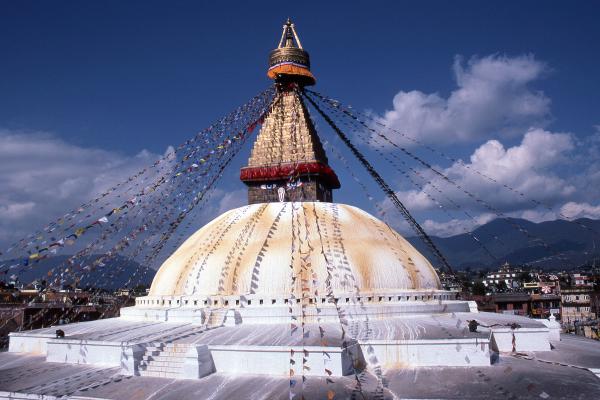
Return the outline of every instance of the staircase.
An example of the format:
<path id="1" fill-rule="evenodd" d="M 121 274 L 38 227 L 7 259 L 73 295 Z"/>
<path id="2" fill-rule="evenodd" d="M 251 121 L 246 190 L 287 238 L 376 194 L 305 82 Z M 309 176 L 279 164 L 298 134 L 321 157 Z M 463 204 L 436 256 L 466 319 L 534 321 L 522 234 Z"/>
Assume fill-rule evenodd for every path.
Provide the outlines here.
<path id="1" fill-rule="evenodd" d="M 139 366 L 139 372 L 140 376 L 144 376 L 170 378 L 179 378 L 182 376 L 186 353 L 190 346 L 186 344 L 164 343 L 153 343 L 147 347 Z"/>
<path id="2" fill-rule="evenodd" d="M 212 328 L 222 326 L 224 323 L 225 317 L 228 309 L 221 308 L 217 309 L 208 310 L 208 315 L 207 315 L 205 324 L 208 328 Z"/>

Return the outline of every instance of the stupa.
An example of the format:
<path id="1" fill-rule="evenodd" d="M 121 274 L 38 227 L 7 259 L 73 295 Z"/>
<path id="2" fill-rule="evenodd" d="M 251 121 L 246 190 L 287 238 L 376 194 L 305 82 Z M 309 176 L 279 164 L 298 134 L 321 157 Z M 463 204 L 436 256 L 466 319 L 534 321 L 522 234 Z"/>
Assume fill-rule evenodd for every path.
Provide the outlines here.
<path id="1" fill-rule="evenodd" d="M 309 54 L 303 49 L 293 23 L 287 21 L 278 47 L 270 54 L 268 75 L 277 86 L 277 96 L 255 142 L 247 166 L 241 169 L 241 179 L 248 187 L 248 205 L 225 212 L 190 236 L 160 267 L 147 296 L 137 298 L 135 306 L 121 309 L 121 317 L 62 326 L 65 337 L 55 338 L 55 328 L 10 334 L 10 352 L 35 354 L 39 363 L 51 363 L 59 371 L 70 365 L 86 365 L 134 379 L 123 384 L 110 380 L 111 390 L 94 387 L 86 394 L 105 398 L 127 398 L 134 389 L 153 398 L 191 398 L 202 393 L 213 393 L 213 398 L 349 398 L 360 392 L 366 398 L 419 397 L 444 398 L 431 374 L 440 374 L 453 383 L 449 398 L 510 398 L 498 391 L 474 391 L 472 382 L 491 376 L 506 376 L 507 366 L 518 371 L 523 360 L 514 365 L 516 354 L 563 357 L 559 325 L 554 321 L 478 312 L 475 302 L 457 300 L 454 292 L 443 290 L 434 267 L 408 241 L 382 221 L 355 206 L 333 203 L 333 191 L 340 187 L 300 94 L 304 86 L 317 82 L 310 69 Z M 596 386 L 592 365 L 600 360 L 600 348 L 592 347 L 592 362 L 567 371 L 589 390 Z M 163 393 L 156 386 L 161 382 L 181 382 Z M 544 365 L 547 385 L 560 385 Z M 414 371 L 428 371 L 418 385 Z M 457 389 L 460 380 L 467 382 L 464 390 Z M 7 391 L 14 387 L 3 383 L 0 389 Z M 530 394 L 541 394 L 537 387 Z"/>

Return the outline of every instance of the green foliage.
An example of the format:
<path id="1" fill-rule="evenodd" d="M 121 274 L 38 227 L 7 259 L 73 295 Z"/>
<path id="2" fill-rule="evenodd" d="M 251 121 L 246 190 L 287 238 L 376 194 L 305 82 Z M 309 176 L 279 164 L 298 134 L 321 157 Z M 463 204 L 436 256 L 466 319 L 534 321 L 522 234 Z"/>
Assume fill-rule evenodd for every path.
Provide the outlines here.
<path id="1" fill-rule="evenodd" d="M 477 281 L 473 284 L 472 289 L 472 294 L 475 295 L 485 295 L 486 293 L 486 288 L 484 284 L 480 281 Z"/>

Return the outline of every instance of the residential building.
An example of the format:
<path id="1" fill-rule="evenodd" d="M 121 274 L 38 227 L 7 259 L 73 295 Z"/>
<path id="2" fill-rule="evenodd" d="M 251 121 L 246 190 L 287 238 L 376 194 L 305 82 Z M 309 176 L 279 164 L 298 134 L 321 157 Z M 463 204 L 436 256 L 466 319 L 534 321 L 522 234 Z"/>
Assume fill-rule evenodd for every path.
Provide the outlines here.
<path id="1" fill-rule="evenodd" d="M 530 301 L 531 299 L 529 295 L 524 293 L 500 293 L 492 296 L 492 299 L 495 304 L 495 312 L 498 313 L 519 315 L 526 316 L 530 314 Z"/>
<path id="2" fill-rule="evenodd" d="M 561 296 L 558 294 L 543 294 L 531 294 L 531 316 L 535 318 L 548 318 L 553 314 L 557 319 L 561 319 L 560 315 L 561 311 Z"/>
<path id="3" fill-rule="evenodd" d="M 591 305 L 591 296 L 593 292 L 593 286 L 589 285 L 576 286 L 564 287 L 560 289 L 561 293 L 561 318 L 564 324 L 571 324 L 577 321 L 585 321 L 591 319 L 595 319 L 596 315 L 592 312 Z"/>

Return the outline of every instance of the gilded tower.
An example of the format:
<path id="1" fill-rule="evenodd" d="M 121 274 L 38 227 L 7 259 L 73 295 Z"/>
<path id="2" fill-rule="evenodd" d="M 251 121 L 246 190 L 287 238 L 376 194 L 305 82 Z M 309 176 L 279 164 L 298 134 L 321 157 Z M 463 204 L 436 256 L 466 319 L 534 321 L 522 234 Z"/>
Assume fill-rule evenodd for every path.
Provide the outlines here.
<path id="1" fill-rule="evenodd" d="M 332 201 L 332 190 L 340 187 L 339 181 L 333 170 L 329 167 L 327 157 L 299 92 L 305 86 L 315 84 L 315 79 L 310 70 L 309 56 L 302 46 L 293 24 L 289 19 L 283 27 L 282 37 L 277 48 L 270 53 L 268 76 L 275 81 L 278 93 L 272 105 L 272 110 L 266 118 L 254 144 L 247 166 L 241 169 L 240 179 L 248 186 L 248 204 L 284 201 Z"/>

